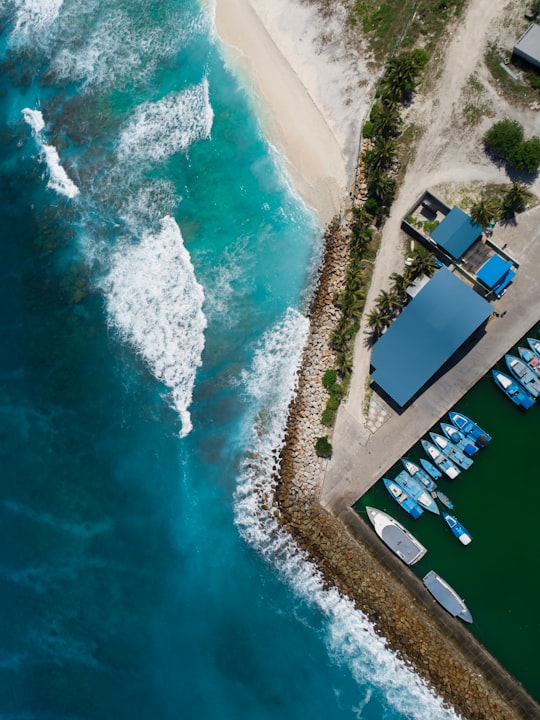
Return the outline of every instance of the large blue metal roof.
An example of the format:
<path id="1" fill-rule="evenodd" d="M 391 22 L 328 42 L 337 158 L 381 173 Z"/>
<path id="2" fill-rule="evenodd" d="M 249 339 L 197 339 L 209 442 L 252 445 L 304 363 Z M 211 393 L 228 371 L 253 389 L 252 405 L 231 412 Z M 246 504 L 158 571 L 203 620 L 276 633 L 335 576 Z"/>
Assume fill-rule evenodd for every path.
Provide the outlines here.
<path id="1" fill-rule="evenodd" d="M 374 382 L 400 406 L 406 405 L 466 340 L 494 311 L 491 305 L 457 277 L 443 266 L 413 299 L 374 346 L 371 361 L 374 370 L 371 375 Z"/>
<path id="2" fill-rule="evenodd" d="M 517 273 L 512 269 L 513 265 L 513 261 L 506 261 L 498 255 L 494 255 L 486 261 L 478 271 L 477 276 L 488 288 L 498 294 L 508 286 Z"/>
<path id="3" fill-rule="evenodd" d="M 441 247 L 454 259 L 459 259 L 478 238 L 481 234 L 483 229 L 481 225 L 473 222 L 470 216 L 455 206 L 432 232 L 430 236 L 434 242 Z"/>

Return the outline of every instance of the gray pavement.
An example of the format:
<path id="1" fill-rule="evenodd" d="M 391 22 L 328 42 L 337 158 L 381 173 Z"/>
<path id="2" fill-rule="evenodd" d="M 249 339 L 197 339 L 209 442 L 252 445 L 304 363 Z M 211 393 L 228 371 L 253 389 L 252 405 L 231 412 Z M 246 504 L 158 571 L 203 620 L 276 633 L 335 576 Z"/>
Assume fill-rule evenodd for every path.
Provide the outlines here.
<path id="1" fill-rule="evenodd" d="M 333 435 L 333 456 L 327 467 L 322 486 L 321 504 L 338 515 L 347 509 L 359 498 L 444 415 L 448 412 L 505 353 L 536 323 L 540 322 L 540 205 L 527 212 L 519 215 L 515 226 L 496 227 L 492 240 L 500 247 L 504 247 L 520 264 L 516 277 L 502 298 L 491 302 L 500 317 L 492 316 L 487 325 L 485 333 L 451 369 L 436 381 L 410 406 L 400 414 L 388 406 L 382 397 L 374 395 L 372 404 L 383 410 L 384 422 L 366 424 L 363 408 L 344 403 L 339 411 Z M 395 370 L 399 373 L 399 359 Z"/>

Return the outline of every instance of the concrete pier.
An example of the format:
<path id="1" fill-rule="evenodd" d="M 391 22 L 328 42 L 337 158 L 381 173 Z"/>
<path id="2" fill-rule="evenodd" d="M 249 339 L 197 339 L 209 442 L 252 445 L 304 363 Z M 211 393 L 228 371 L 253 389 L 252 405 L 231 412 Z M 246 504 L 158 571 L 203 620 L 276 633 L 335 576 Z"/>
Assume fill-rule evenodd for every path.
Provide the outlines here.
<path id="1" fill-rule="evenodd" d="M 322 487 L 321 504 L 339 516 L 378 481 L 426 432 L 460 400 L 540 318 L 540 205 L 530 211 L 518 216 L 515 224 L 496 228 L 493 239 L 499 247 L 505 247 L 520 264 L 516 277 L 502 298 L 492 301 L 496 312 L 487 323 L 486 331 L 450 369 L 426 389 L 406 410 L 399 412 L 389 406 L 382 397 L 372 396 L 372 402 L 381 409 L 378 427 L 369 428 L 365 416 L 365 408 L 348 402 L 340 407 L 333 436 L 333 456 L 327 467 Z M 399 373 L 399 357 L 396 357 L 396 372 Z"/>

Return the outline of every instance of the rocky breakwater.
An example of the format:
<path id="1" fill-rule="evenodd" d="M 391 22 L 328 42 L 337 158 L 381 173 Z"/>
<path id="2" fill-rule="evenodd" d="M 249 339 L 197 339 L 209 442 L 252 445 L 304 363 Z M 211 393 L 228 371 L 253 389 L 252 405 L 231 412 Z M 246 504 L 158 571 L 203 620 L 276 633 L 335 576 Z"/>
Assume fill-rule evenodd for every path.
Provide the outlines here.
<path id="1" fill-rule="evenodd" d="M 449 632 L 448 624 L 459 623 L 448 616 L 439 621 L 437 612 L 427 611 L 415 593 L 381 561 L 378 546 L 371 548 L 370 536 L 363 540 L 360 533 L 352 533 L 342 521 L 324 509 L 319 502 L 320 489 L 327 461 L 317 457 L 314 447 L 316 439 L 329 431 L 321 425 L 320 418 L 328 396 L 322 385 L 323 373 L 336 363 L 329 339 L 339 316 L 333 302 L 334 294 L 343 288 L 348 260 L 348 234 L 345 227 L 334 224 L 327 233 L 325 253 L 317 291 L 312 302 L 310 314 L 310 331 L 299 374 L 298 391 L 291 405 L 285 443 L 281 453 L 274 503 L 277 519 L 312 559 L 327 579 L 329 585 L 334 585 L 368 616 L 390 647 L 428 681 L 439 695 L 470 720 L 508 720 L 530 716 L 521 711 L 511 699 L 512 692 L 501 692 L 500 686 L 488 679 L 484 662 L 475 662 L 474 653 L 462 646 L 469 635 Z M 508 676 L 510 688 L 513 680 Z"/>

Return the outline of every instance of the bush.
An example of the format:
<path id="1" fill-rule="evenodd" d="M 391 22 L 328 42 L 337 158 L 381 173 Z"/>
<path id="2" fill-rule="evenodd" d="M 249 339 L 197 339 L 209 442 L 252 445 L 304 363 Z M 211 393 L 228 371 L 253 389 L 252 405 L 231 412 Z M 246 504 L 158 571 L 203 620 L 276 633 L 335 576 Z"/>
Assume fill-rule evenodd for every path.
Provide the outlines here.
<path id="1" fill-rule="evenodd" d="M 415 64 L 418 69 L 422 69 L 427 63 L 429 59 L 427 53 L 424 49 L 420 49 L 416 48 L 411 52 L 411 56 Z"/>
<path id="2" fill-rule="evenodd" d="M 363 138 L 368 139 L 369 139 L 373 138 L 374 130 L 372 121 L 366 121 L 363 126 L 362 130 L 362 134 Z"/>
<path id="3" fill-rule="evenodd" d="M 540 89 L 540 75 L 535 75 L 531 80 L 530 84 L 533 89 Z"/>
<path id="4" fill-rule="evenodd" d="M 531 173 L 537 171 L 540 167 L 540 137 L 534 137 L 521 143 L 513 149 L 508 159 L 511 164 L 517 169 L 526 172 Z"/>
<path id="5" fill-rule="evenodd" d="M 511 155 L 515 148 L 523 142 L 523 128 L 519 122 L 506 119 L 495 123 L 486 133 L 484 137 L 484 141 L 486 148 L 502 159 L 509 160 Z"/>
<path id="6" fill-rule="evenodd" d="M 332 453 L 332 446 L 328 439 L 328 435 L 317 439 L 315 444 L 315 448 L 316 454 L 320 457 L 327 458 L 331 457 Z"/>
<path id="7" fill-rule="evenodd" d="M 335 412 L 338 408 L 339 407 L 341 398 L 331 395 L 327 402 L 326 407 L 326 409 L 329 409 Z"/>
<path id="8" fill-rule="evenodd" d="M 336 415 L 336 411 L 326 407 L 323 411 L 321 415 L 321 424 L 327 427 L 333 427 L 335 421 Z"/>
<path id="9" fill-rule="evenodd" d="M 375 217 L 379 212 L 381 208 L 380 203 L 373 197 L 369 197 L 366 201 L 363 206 L 366 212 Z"/>
<path id="10" fill-rule="evenodd" d="M 338 398 L 340 400 L 344 397 L 345 393 L 345 390 L 342 385 L 336 382 L 332 387 L 330 390 L 331 395 L 334 397 Z"/>
<path id="11" fill-rule="evenodd" d="M 330 391 L 335 384 L 337 380 L 337 371 L 334 369 L 328 369 L 324 374 L 322 381 L 323 386 L 326 390 Z"/>

